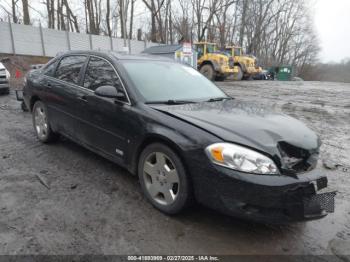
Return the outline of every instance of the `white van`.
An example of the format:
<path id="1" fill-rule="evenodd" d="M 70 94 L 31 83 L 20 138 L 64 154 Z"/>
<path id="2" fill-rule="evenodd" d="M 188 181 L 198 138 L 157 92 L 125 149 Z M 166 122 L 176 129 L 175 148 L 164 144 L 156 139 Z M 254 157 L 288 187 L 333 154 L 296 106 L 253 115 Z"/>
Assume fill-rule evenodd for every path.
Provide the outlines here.
<path id="1" fill-rule="evenodd" d="M 0 94 L 8 94 L 9 92 L 9 84 L 10 74 L 3 64 L 0 61 Z"/>

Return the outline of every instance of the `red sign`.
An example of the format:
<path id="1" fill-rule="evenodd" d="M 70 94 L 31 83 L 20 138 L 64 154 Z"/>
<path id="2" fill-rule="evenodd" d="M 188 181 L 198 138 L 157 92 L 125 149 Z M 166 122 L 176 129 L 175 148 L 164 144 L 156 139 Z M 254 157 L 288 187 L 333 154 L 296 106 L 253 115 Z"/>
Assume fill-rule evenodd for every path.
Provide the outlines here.
<path id="1" fill-rule="evenodd" d="M 184 42 L 183 45 L 183 53 L 186 54 L 192 54 L 192 44 L 189 42 Z"/>

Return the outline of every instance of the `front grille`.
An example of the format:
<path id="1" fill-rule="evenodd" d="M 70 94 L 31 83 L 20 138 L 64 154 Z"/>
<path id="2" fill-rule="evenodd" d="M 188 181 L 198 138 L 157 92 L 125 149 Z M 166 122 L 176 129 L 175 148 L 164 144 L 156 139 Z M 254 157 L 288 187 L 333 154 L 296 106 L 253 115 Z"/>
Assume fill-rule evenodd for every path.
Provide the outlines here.
<path id="1" fill-rule="evenodd" d="M 0 75 L 0 84 L 5 83 L 7 83 L 8 82 L 6 76 L 7 75 Z"/>
<path id="2" fill-rule="evenodd" d="M 304 210 L 308 213 L 312 213 L 323 210 L 329 213 L 333 213 L 334 212 L 335 202 L 334 197 L 335 199 L 336 192 L 326 192 L 328 193 L 317 194 L 310 197 L 304 199 Z"/>
<path id="3" fill-rule="evenodd" d="M 316 183 L 317 189 L 317 190 L 321 190 L 327 187 L 328 181 L 327 177 L 324 177 L 317 179 Z"/>

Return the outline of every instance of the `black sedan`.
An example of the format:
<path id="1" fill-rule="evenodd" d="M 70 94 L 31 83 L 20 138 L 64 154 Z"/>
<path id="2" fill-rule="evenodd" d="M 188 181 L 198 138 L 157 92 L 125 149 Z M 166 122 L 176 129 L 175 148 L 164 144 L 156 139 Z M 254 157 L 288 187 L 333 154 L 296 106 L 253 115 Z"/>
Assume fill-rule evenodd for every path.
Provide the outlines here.
<path id="1" fill-rule="evenodd" d="M 29 73 L 24 90 L 25 103 L 32 113 L 34 129 L 40 141 L 47 143 L 55 140 L 62 135 L 124 167 L 133 174 L 138 175 L 143 192 L 152 205 L 166 214 L 177 214 L 195 201 L 228 214 L 248 219 L 273 223 L 284 223 L 323 217 L 334 210 L 334 192 L 323 192 L 327 186 L 327 178 L 314 169 L 318 158 L 320 141 L 316 134 L 299 121 L 286 115 L 274 113 L 267 108 L 242 102 L 228 96 L 194 69 L 184 65 L 152 56 L 123 56 L 112 52 L 74 51 L 56 57 L 41 69 Z"/>

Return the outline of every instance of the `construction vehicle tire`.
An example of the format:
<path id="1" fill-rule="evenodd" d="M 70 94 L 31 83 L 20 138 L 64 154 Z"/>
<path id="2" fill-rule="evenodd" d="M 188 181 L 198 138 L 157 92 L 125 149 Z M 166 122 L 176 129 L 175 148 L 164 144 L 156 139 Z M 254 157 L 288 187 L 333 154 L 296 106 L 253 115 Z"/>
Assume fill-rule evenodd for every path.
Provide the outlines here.
<path id="1" fill-rule="evenodd" d="M 242 69 L 239 65 L 238 67 L 238 72 L 234 74 L 234 80 L 239 81 L 241 81 L 243 78 L 244 74 Z"/>
<path id="2" fill-rule="evenodd" d="M 208 64 L 206 64 L 202 66 L 199 71 L 206 77 L 210 80 L 213 81 L 215 80 L 216 74 L 214 69 L 212 65 Z"/>

